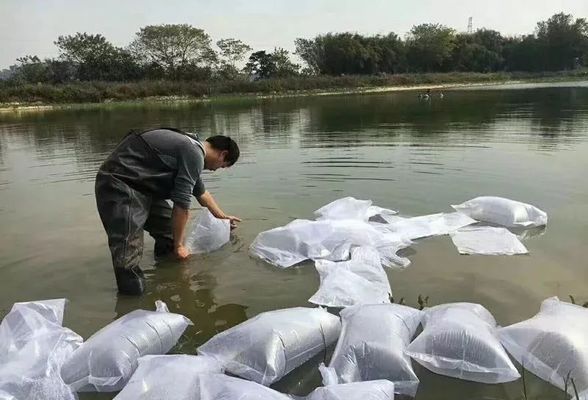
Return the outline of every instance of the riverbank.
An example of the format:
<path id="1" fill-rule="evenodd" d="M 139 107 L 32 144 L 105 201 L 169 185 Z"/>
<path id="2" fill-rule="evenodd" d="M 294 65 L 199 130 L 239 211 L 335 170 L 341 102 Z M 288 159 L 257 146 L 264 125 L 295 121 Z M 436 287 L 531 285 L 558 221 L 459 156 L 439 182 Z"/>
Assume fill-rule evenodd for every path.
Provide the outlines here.
<path id="1" fill-rule="evenodd" d="M 195 82 L 187 81 L 146 81 L 125 83 L 113 82 L 83 82 L 60 85 L 33 85 L 11 86 L 6 84 L 0 85 L 0 111 L 40 110 L 113 104 L 173 103 L 184 102 L 223 102 L 249 98 L 263 98 L 371 93 L 430 89 L 435 90 L 494 85 L 525 83 L 575 81 L 588 80 L 588 69 L 548 73 L 494 73 L 490 74 L 464 73 L 407 74 L 372 76 L 349 76 L 333 77 L 327 76 L 274 79 L 255 81 Z"/>

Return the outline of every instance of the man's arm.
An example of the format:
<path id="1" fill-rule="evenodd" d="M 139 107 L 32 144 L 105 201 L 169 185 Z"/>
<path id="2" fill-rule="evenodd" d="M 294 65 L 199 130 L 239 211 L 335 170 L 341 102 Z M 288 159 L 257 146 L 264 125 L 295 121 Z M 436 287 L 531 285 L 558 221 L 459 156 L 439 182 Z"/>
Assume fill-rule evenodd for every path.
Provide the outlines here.
<path id="1" fill-rule="evenodd" d="M 174 254 L 180 259 L 185 259 L 191 254 L 185 246 L 184 248 L 185 229 L 189 219 L 189 210 L 183 207 L 178 204 L 174 204 L 172 211 L 172 225 L 174 244 Z"/>
<path id="2" fill-rule="evenodd" d="M 241 219 L 237 217 L 228 215 L 224 213 L 224 212 L 220 207 L 210 192 L 206 191 L 200 196 L 196 198 L 201 206 L 206 207 L 216 218 L 223 219 L 229 219 L 231 224 L 232 228 L 236 227 L 236 222 L 241 222 Z"/>

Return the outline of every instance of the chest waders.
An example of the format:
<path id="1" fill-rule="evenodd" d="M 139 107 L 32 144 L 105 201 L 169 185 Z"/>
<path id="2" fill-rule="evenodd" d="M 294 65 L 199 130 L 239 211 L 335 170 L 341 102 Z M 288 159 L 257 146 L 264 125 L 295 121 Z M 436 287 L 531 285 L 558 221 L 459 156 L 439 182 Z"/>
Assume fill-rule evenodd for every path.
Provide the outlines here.
<path id="1" fill-rule="evenodd" d="M 125 294 L 138 295 L 144 292 L 144 276 L 139 265 L 143 251 L 143 231 L 146 230 L 155 240 L 155 256 L 163 256 L 173 252 L 172 209 L 166 200 L 170 198 L 175 176 L 177 172 L 165 164 L 148 144 L 142 136 L 145 132 L 136 132 L 131 131 L 122 140 L 100 168 L 96 176 L 95 189 L 97 208 L 107 236 L 116 280 L 119 292 Z M 202 146 L 194 136 L 175 129 L 163 128 L 188 136 L 203 150 Z"/>

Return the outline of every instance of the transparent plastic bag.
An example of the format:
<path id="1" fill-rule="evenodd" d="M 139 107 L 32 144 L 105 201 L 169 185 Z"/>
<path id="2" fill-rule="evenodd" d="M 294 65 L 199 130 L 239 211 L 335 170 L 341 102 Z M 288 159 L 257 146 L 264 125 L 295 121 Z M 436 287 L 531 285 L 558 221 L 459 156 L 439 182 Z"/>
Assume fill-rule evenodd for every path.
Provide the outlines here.
<path id="1" fill-rule="evenodd" d="M 477 255 L 509 255 L 528 254 L 528 250 L 520 241 L 516 235 L 504 228 L 490 227 L 467 227 L 451 234 L 452 241 L 457 248 L 460 254 Z"/>
<path id="2" fill-rule="evenodd" d="M 385 379 L 394 382 L 395 392 L 401 394 L 415 396 L 419 384 L 419 380 L 413 370 L 410 358 L 404 352 L 414 336 L 423 316 L 423 312 L 409 307 L 395 304 L 357 305 L 341 311 L 342 325 L 342 331 L 328 368 L 321 368 L 325 385 Z"/>
<path id="3" fill-rule="evenodd" d="M 65 299 L 50 300 L 21 303 L 16 303 L 5 317 L 0 325 L 0 399 L 28 399 L 73 400 L 77 398 L 72 390 L 61 379 L 59 371 L 66 358 L 82 344 L 82 338 L 69 329 L 62 327 L 63 314 L 66 303 Z"/>
<path id="4" fill-rule="evenodd" d="M 90 337 L 81 347 L 77 349 L 65 363 L 61 369 L 61 375 L 65 382 L 69 384 L 77 391 L 85 392 L 90 391 L 107 392 L 121 390 L 127 382 L 137 367 L 137 361 L 141 356 L 153 354 L 165 354 L 175 345 L 187 327 L 191 322 L 185 316 L 168 312 L 165 302 L 157 301 L 157 311 L 136 310 L 127 314 L 106 326 Z"/>
<path id="5" fill-rule="evenodd" d="M 457 211 L 463 213 L 478 221 L 486 222 L 507 227 L 527 227 L 542 226 L 547 224 L 548 218 L 547 214 L 543 211 L 532 205 L 500 197 L 487 196 L 483 196 L 472 199 L 461 204 L 451 206 Z"/>
<path id="6" fill-rule="evenodd" d="M 567 379 L 568 393 L 573 394 L 571 379 L 573 379 L 581 399 L 588 399 L 588 309 L 569 303 L 561 302 L 556 296 L 543 301 L 539 313 L 527 320 L 509 326 L 499 330 L 499 338 L 507 350 L 523 367 L 544 380 L 563 390 Z"/>
<path id="7" fill-rule="evenodd" d="M 351 257 L 350 261 L 336 262 L 325 260 L 316 260 L 315 266 L 320 276 L 320 286 L 317 292 L 308 300 L 312 303 L 330 307 L 346 307 L 358 304 L 368 304 L 389 303 L 392 292 L 388 278 L 381 264 L 379 253 L 372 247 L 358 247 L 351 250 Z"/>
<path id="8" fill-rule="evenodd" d="M 337 339 L 341 328 L 339 318 L 320 308 L 299 308 L 294 308 L 265 312 L 236 326 L 218 334 L 197 349 L 199 354 L 217 359 L 225 368 L 230 373 L 265 385 L 269 385 L 277 381 L 302 364 L 323 351 Z"/>
<path id="9" fill-rule="evenodd" d="M 396 214 L 396 211 L 383 208 L 377 206 L 373 206 L 371 200 L 359 200 L 352 197 L 344 197 L 336 200 L 320 208 L 314 212 L 317 220 L 358 220 L 367 222 L 372 217 L 379 215 L 392 215 Z"/>
<path id="10" fill-rule="evenodd" d="M 305 400 L 394 400 L 395 385 L 392 382 L 385 380 L 370 381 L 335 385 L 324 387 L 320 387 L 314 390 Z"/>
<path id="11" fill-rule="evenodd" d="M 389 230 L 411 240 L 433 236 L 445 235 L 464 227 L 478 222 L 462 213 L 455 212 L 453 213 L 441 213 L 414 217 L 404 218 L 395 216 L 389 217 L 383 216 L 388 223 L 383 225 Z"/>
<path id="12" fill-rule="evenodd" d="M 138 367 L 123 390 L 116 396 L 115 400 L 194 400 L 198 393 L 198 375 L 203 374 L 223 374 L 223 368 L 215 359 L 208 357 L 188 355 L 151 355 L 138 358 Z"/>
<path id="13" fill-rule="evenodd" d="M 224 245 L 230 241 L 230 221 L 227 219 L 219 219 L 213 216 L 208 209 L 203 209 L 198 216 L 186 238 L 185 244 L 192 254 L 208 253 L 219 249 Z"/>
<path id="14" fill-rule="evenodd" d="M 274 390 L 254 382 L 219 374 L 202 374 L 197 377 L 198 394 L 190 400 L 283 400 L 293 400 L 290 396 L 278 392 Z"/>
<path id="15" fill-rule="evenodd" d="M 383 224 L 366 222 L 358 220 L 323 220 L 319 221 L 295 220 L 285 226 L 259 233 L 249 249 L 253 255 L 281 268 L 287 268 L 308 259 L 314 260 L 325 259 L 332 261 L 343 261 L 349 259 L 351 246 L 369 246 L 375 248 L 379 252 L 383 265 L 388 266 L 395 265 L 405 267 L 410 264 L 409 260 L 395 255 L 399 250 L 409 246 L 411 242 L 405 238 L 386 229 Z"/>
<path id="16" fill-rule="evenodd" d="M 426 310 L 423 322 L 424 330 L 409 346 L 406 353 L 429 370 L 439 374 L 461 379 L 490 384 L 509 382 L 521 377 L 497 338 L 496 323 L 492 315 L 482 305 L 469 303 L 452 303 L 434 307 Z"/>

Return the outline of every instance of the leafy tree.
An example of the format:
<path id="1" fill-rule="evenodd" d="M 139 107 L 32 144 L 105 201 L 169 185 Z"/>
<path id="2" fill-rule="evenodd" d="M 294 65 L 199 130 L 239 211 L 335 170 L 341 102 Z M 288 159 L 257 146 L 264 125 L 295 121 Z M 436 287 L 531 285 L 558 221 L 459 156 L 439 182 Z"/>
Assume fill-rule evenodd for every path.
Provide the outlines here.
<path id="1" fill-rule="evenodd" d="M 408 63 L 411 70 L 418 72 L 429 72 L 446 71 L 451 69 L 450 63 L 455 44 L 455 31 L 445 26 L 437 24 L 422 24 L 413 27 L 406 41 Z"/>
<path id="2" fill-rule="evenodd" d="M 160 66 L 171 76 L 175 77 L 177 72 L 190 65 L 207 66 L 216 61 L 216 56 L 211 47 L 211 38 L 202 30 L 186 24 L 154 25 L 144 27 L 140 29 L 130 47 L 132 54 L 145 64 L 154 64 Z"/>
<path id="3" fill-rule="evenodd" d="M 270 77 L 289 77 L 293 76 L 298 75 L 300 67 L 292 62 L 288 51 L 282 48 L 277 48 L 270 54 L 271 61 L 274 65 L 274 69 L 273 73 Z"/>
<path id="4" fill-rule="evenodd" d="M 504 45 L 504 39 L 500 33 L 492 30 L 481 29 L 472 34 L 461 33 L 456 35 L 452 64 L 453 69 L 461 71 L 490 72 L 498 71 L 504 67 L 503 49 Z"/>
<path id="5" fill-rule="evenodd" d="M 554 15 L 546 21 L 542 21 L 537 24 L 536 36 L 544 53 L 543 68 L 549 70 L 561 70 L 574 68 L 580 62 L 588 50 L 588 21 L 583 18 L 574 20 L 572 15 L 561 13 Z"/>
<path id="6" fill-rule="evenodd" d="M 269 78 L 275 74 L 276 70 L 276 66 L 272 58 L 272 55 L 267 53 L 266 51 L 258 51 L 251 54 L 247 63 L 244 69 L 244 71 L 260 79 Z"/>

